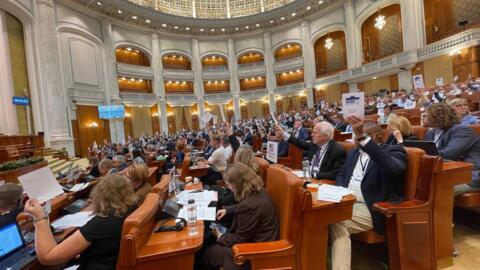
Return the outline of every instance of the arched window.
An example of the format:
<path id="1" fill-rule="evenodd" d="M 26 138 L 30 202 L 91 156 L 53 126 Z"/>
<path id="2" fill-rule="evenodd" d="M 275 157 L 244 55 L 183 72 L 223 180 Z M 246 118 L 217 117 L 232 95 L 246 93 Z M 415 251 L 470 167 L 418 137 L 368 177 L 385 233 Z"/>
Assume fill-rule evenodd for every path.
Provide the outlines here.
<path id="1" fill-rule="evenodd" d="M 181 54 L 175 53 L 168 53 L 170 54 L 165 54 L 162 58 L 163 67 L 164 69 L 185 70 L 191 70 L 191 62 L 187 56 Z"/>
<path id="2" fill-rule="evenodd" d="M 123 47 L 117 47 L 115 51 L 116 61 L 120 63 L 143 66 L 150 66 L 150 61 L 146 53 L 138 49 L 131 47 L 125 46 L 121 46 Z"/>
<path id="3" fill-rule="evenodd" d="M 303 56 L 302 55 L 302 47 L 300 44 L 296 43 L 288 43 L 276 49 L 274 53 L 275 61 L 281 61 L 299 57 Z"/>
<path id="4" fill-rule="evenodd" d="M 209 55 L 202 58 L 201 62 L 203 70 L 229 69 L 228 68 L 228 60 L 226 57 L 219 55 Z"/>
<path id="5" fill-rule="evenodd" d="M 316 74 L 317 78 L 320 77 L 329 75 L 347 69 L 347 59 L 346 50 L 345 33 L 342 31 L 335 31 L 327 34 L 319 38 L 314 44 L 315 58 Z"/>
<path id="6" fill-rule="evenodd" d="M 240 67 L 245 66 L 250 66 L 263 65 L 264 63 L 264 56 L 263 54 L 256 51 L 247 51 L 239 56 L 237 60 L 238 63 Z"/>

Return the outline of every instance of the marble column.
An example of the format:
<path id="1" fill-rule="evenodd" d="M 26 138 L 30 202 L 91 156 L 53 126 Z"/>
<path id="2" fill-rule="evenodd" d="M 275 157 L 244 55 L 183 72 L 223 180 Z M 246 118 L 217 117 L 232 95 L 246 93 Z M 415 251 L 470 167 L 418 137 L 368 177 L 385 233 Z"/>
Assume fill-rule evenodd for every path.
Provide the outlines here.
<path id="1" fill-rule="evenodd" d="M 355 23 L 355 16 L 354 5 L 353 0 L 347 0 L 344 5 L 344 17 L 346 28 L 345 34 L 346 38 L 346 42 L 347 62 L 348 69 L 352 69 L 361 65 L 361 55 L 360 48 L 358 48 L 358 43 L 356 39 L 357 33 L 357 27 Z"/>
<path id="2" fill-rule="evenodd" d="M 411 70 L 403 70 L 398 73 L 398 77 L 399 89 L 403 89 L 402 88 L 408 91 L 412 89 L 413 89 L 412 73 Z"/>
<path id="3" fill-rule="evenodd" d="M 229 58 L 228 61 L 228 65 L 230 77 L 230 93 L 231 93 L 234 100 L 233 103 L 234 103 L 234 111 L 235 119 L 240 119 L 241 117 L 240 102 L 239 103 L 240 95 L 240 88 L 238 75 L 237 62 L 235 48 L 234 40 L 230 37 L 228 40 L 228 54 Z M 238 106 L 235 106 L 235 103 L 238 103 Z M 236 99 L 238 100 L 236 102 L 235 99 Z"/>
<path id="4" fill-rule="evenodd" d="M 348 83 L 348 92 L 353 93 L 351 92 L 356 92 L 360 91 L 358 89 L 358 85 L 355 83 Z"/>
<path id="5" fill-rule="evenodd" d="M 56 29 L 56 14 L 53 0 L 37 0 L 37 31 L 41 33 L 38 37 L 39 66 L 40 74 L 42 81 L 42 92 L 44 103 L 44 110 L 47 114 L 45 126 L 45 137 L 46 145 L 55 149 L 66 148 L 70 156 L 74 153 L 74 146 L 72 137 L 69 128 L 69 124 L 67 99 L 62 76 L 62 71 L 59 54 L 59 48 Z"/>
<path id="6" fill-rule="evenodd" d="M 11 135 L 15 135 L 19 133 L 16 108 L 12 102 L 12 98 L 14 95 L 14 87 L 11 66 L 9 49 L 8 36 L 6 21 L 6 13 L 0 9 L 0 80 L 0 133 Z"/>
<path id="7" fill-rule="evenodd" d="M 164 85 L 163 72 L 163 65 L 161 61 L 160 52 L 160 42 L 159 37 L 157 33 L 151 33 L 152 49 L 152 66 L 154 74 L 154 80 L 153 84 L 154 92 L 157 96 L 158 103 L 157 103 L 159 115 L 160 127 L 162 133 L 168 134 L 168 125 L 166 107 L 166 97 Z"/>
<path id="8" fill-rule="evenodd" d="M 403 39 L 404 51 L 414 50 L 423 47 L 426 43 L 426 36 L 424 22 L 424 0 L 401 0 L 401 9 L 402 23 Z"/>
<path id="9" fill-rule="evenodd" d="M 275 91 L 276 85 L 274 69 L 274 60 L 272 48 L 271 41 L 270 33 L 266 32 L 264 34 L 264 59 L 266 70 L 266 84 L 269 101 L 269 109 L 270 113 L 276 113 L 275 98 Z"/>
<path id="10" fill-rule="evenodd" d="M 119 90 L 117 77 L 116 64 L 115 50 L 112 29 L 112 25 L 110 19 L 102 19 L 102 32 L 104 40 L 103 41 L 105 50 L 106 60 L 106 96 L 106 104 L 113 105 L 121 105 L 122 103 Z M 111 140 L 112 142 L 125 143 L 125 137 L 124 124 L 123 119 L 110 119 L 109 122 Z"/>
<path id="11" fill-rule="evenodd" d="M 195 94 L 198 107 L 199 119 L 203 119 L 202 118 L 205 112 L 204 95 L 204 90 L 202 77 L 201 73 L 202 69 L 200 58 L 198 39 L 192 39 L 192 67 L 194 78 L 194 94 Z"/>
<path id="12" fill-rule="evenodd" d="M 307 20 L 301 23 L 302 31 L 302 41 L 303 45 L 302 54 L 304 62 L 304 78 L 305 86 L 307 94 L 307 107 L 314 107 L 313 89 L 314 77 L 315 77 L 314 72 L 314 65 L 313 61 L 314 57 L 313 47 L 310 40 L 310 26 Z"/>

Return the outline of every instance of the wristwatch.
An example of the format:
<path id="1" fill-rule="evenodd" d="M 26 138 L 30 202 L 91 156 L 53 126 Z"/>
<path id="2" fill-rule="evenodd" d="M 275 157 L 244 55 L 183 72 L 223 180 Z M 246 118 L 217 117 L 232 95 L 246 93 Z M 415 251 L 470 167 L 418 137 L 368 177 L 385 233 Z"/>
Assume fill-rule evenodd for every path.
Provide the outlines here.
<path id="1" fill-rule="evenodd" d="M 36 219 L 34 219 L 34 225 L 35 225 L 39 222 L 43 220 L 47 220 L 48 219 L 47 215 L 44 215 L 43 217 Z"/>

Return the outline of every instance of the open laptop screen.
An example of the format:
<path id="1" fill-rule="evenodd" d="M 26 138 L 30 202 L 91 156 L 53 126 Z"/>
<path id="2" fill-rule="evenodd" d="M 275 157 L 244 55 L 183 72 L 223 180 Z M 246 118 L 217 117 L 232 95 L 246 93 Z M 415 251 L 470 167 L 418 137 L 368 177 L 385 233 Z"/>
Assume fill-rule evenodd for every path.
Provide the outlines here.
<path id="1" fill-rule="evenodd" d="M 23 246 L 23 241 L 20 232 L 16 223 L 10 223 L 0 229 L 0 259 L 4 258 L 7 255 L 13 251 Z"/>

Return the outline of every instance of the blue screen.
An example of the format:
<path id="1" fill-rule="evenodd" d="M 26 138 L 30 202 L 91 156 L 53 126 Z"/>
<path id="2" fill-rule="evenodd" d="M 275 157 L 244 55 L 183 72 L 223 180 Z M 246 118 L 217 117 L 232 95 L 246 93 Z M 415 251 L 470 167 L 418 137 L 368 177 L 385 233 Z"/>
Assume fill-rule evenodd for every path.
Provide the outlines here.
<path id="1" fill-rule="evenodd" d="M 113 105 L 111 106 L 98 106 L 99 118 L 102 119 L 107 119 L 124 118 L 124 105 Z"/>
<path id="2" fill-rule="evenodd" d="M 6 255 L 12 251 L 22 246 L 23 245 L 21 236 L 19 231 L 15 223 L 6 226 L 0 229 L 0 258 Z"/>

